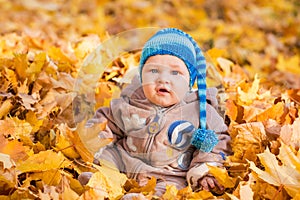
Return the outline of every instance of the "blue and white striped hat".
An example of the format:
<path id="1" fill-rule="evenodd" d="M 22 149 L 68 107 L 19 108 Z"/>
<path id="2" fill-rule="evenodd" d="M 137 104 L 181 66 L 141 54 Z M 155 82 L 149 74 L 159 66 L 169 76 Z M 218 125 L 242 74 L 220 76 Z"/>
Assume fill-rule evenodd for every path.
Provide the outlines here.
<path id="1" fill-rule="evenodd" d="M 197 129 L 193 135 L 191 142 L 194 145 L 198 148 L 205 151 L 211 151 L 213 147 L 217 144 L 218 140 L 215 134 L 212 130 L 206 130 L 206 61 L 203 53 L 195 41 L 191 36 L 184 32 L 178 29 L 174 28 L 166 28 L 160 30 L 151 37 L 145 44 L 142 51 L 140 61 L 140 74 L 145 63 L 149 57 L 156 55 L 172 55 L 177 57 L 183 60 L 187 67 L 190 75 L 190 79 L 189 84 L 192 89 L 194 83 L 197 78 L 198 95 L 199 99 L 200 129 Z"/>

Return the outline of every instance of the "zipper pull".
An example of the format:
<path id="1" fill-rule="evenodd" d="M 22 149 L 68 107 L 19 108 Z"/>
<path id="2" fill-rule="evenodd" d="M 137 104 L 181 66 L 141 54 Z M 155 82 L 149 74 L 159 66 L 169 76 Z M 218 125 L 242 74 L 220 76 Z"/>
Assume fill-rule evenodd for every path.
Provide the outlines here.
<path id="1" fill-rule="evenodd" d="M 161 109 L 157 109 L 156 112 L 156 114 L 152 122 L 150 122 L 147 128 L 148 133 L 151 134 L 156 134 L 160 131 L 160 127 L 159 120 L 162 113 Z"/>
<path id="2" fill-rule="evenodd" d="M 160 128 L 160 126 L 158 122 L 159 121 L 159 117 L 157 114 L 151 123 L 150 122 L 147 129 L 149 134 L 157 134 L 159 132 Z"/>

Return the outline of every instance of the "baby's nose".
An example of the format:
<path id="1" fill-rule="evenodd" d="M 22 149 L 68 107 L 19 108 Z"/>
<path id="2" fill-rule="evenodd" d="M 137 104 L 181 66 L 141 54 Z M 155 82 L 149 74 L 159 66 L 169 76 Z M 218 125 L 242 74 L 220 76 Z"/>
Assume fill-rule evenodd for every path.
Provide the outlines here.
<path id="1" fill-rule="evenodd" d="M 163 84 L 167 83 L 170 83 L 170 76 L 169 76 L 165 73 L 161 73 L 158 79 L 159 83 L 165 83 Z"/>

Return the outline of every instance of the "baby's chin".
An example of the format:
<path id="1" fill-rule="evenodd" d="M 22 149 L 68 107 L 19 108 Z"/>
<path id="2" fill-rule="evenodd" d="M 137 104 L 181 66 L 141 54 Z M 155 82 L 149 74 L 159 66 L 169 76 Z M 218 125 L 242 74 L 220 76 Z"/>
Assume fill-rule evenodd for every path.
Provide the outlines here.
<path id="1" fill-rule="evenodd" d="M 164 108 L 170 107 L 180 102 L 177 100 L 173 100 L 172 102 L 168 101 L 161 101 L 151 102 L 154 104 L 161 107 L 166 107 Z"/>

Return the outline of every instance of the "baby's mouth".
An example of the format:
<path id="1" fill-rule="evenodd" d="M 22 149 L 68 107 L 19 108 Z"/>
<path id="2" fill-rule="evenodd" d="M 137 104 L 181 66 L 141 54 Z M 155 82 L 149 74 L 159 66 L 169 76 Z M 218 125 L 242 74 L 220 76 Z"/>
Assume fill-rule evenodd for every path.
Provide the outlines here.
<path id="1" fill-rule="evenodd" d="M 166 93 L 169 92 L 167 89 L 162 88 L 162 89 L 157 90 L 160 92 Z"/>
<path id="2" fill-rule="evenodd" d="M 161 94 L 165 94 L 170 93 L 170 90 L 168 88 L 162 87 L 158 87 L 156 91 L 157 91 L 157 93 Z"/>

